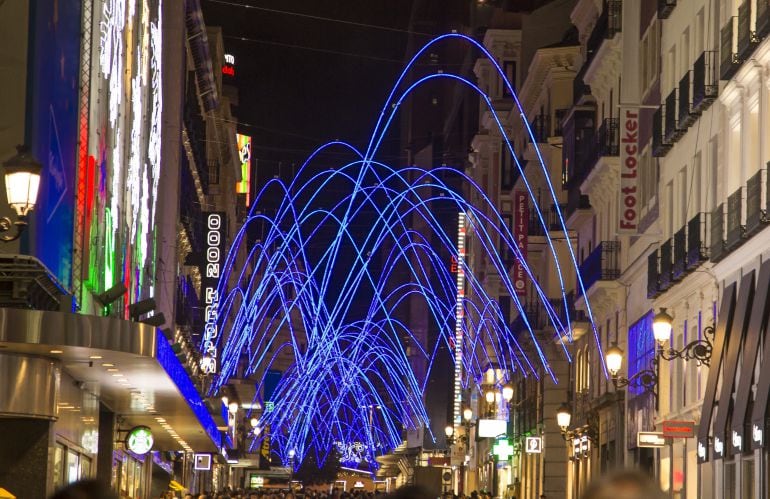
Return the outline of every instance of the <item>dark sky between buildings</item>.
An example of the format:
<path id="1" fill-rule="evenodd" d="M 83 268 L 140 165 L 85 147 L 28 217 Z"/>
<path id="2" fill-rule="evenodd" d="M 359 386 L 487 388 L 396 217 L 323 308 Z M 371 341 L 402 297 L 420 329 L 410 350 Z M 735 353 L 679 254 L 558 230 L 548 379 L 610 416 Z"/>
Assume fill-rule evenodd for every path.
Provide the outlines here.
<path id="1" fill-rule="evenodd" d="M 222 26 L 226 52 L 235 55 L 240 104 L 237 113 L 241 132 L 253 135 L 253 156 L 258 162 L 258 183 L 277 174 L 280 160 L 282 177 L 288 180 L 293 162 L 298 165 L 315 147 L 329 140 L 337 139 L 349 141 L 360 147 L 364 147 L 390 89 L 401 70 L 408 37 L 407 29 L 412 0 L 306 0 L 288 1 L 266 0 L 201 0 L 207 26 Z M 398 154 L 396 134 L 385 145 L 384 156 Z"/>

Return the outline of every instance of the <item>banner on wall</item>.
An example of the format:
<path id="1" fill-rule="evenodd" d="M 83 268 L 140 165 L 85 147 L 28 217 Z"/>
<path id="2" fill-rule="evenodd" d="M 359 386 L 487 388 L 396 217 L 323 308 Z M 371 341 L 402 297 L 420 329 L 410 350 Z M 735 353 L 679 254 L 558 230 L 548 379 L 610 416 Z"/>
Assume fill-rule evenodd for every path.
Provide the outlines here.
<path id="1" fill-rule="evenodd" d="M 513 232 L 515 242 L 521 254 L 521 259 L 516 259 L 513 267 L 514 285 L 517 296 L 526 296 L 526 281 L 525 262 L 527 258 L 528 233 L 529 213 L 529 197 L 527 191 L 517 189 L 514 193 L 514 209 Z"/>
<path id="2" fill-rule="evenodd" d="M 618 232 L 624 234 L 635 234 L 638 230 L 639 207 L 638 176 L 639 144 L 638 140 L 639 128 L 639 113 L 638 108 L 624 106 L 620 108 L 620 169 L 619 223 Z"/>

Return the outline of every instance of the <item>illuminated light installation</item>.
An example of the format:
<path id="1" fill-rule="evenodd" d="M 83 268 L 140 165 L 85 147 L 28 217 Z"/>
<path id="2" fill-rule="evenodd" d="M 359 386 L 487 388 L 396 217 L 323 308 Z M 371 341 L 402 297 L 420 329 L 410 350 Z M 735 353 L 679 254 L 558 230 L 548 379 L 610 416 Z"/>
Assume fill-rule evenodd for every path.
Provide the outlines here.
<path id="1" fill-rule="evenodd" d="M 117 303 L 114 312 L 125 316 L 128 303 L 153 296 L 156 276 L 156 212 L 161 163 L 163 99 L 162 48 L 162 20 L 163 2 L 159 0 L 94 0 L 91 22 L 94 28 L 83 30 L 84 44 L 89 36 L 98 39 L 98 64 L 82 66 L 83 74 L 89 74 L 87 102 L 89 117 L 80 121 L 87 131 L 81 131 L 81 144 L 88 145 L 80 154 L 78 169 L 79 184 L 77 194 L 78 212 L 76 233 L 82 242 L 83 276 L 77 295 L 85 297 L 84 289 L 99 293 L 121 280 L 129 290 L 121 307 Z"/>
<path id="2" fill-rule="evenodd" d="M 211 397 L 235 375 L 242 356 L 249 358 L 243 375 L 257 378 L 257 394 L 261 393 L 267 373 L 288 356 L 293 359 L 271 396 L 275 410 L 260 415 L 259 427 L 270 427 L 273 446 L 287 464 L 289 448 L 296 453 L 298 465 L 308 452 L 315 452 L 320 463 L 337 442 L 363 442 L 374 456 L 399 446 L 403 429 L 430 428 L 423 399 L 428 377 L 413 370 L 412 357 L 426 362 L 429 373 L 439 345 L 424 345 L 399 317 L 406 300 L 423 300 L 426 318 L 439 332 L 439 343 L 454 350 L 459 342 L 461 387 L 478 386 L 491 363 L 502 372 L 539 377 L 541 371 L 557 381 L 498 251 L 509 251 L 522 266 L 532 296 L 540 300 L 557 339 L 564 335 L 570 340 L 571 318 L 559 316 L 526 261 L 512 231 L 481 187 L 461 171 L 447 167 L 391 167 L 375 160 L 377 151 L 400 106 L 414 89 L 442 78 L 465 86 L 478 93 L 489 110 L 521 175 L 525 190 L 533 202 L 536 198 L 488 96 L 471 81 L 449 72 L 427 75 L 406 86 L 405 77 L 416 60 L 434 45 L 448 39 L 461 39 L 477 48 L 492 64 L 514 98 L 546 179 L 550 178 L 515 92 L 493 57 L 478 43 L 464 35 L 454 34 L 434 38 L 415 55 L 397 81 L 384 106 L 365 152 L 339 141 L 324 144 L 307 159 L 290 185 L 272 178 L 256 196 L 243 226 L 236 234 L 221 271 L 217 308 L 219 370 L 210 382 Z M 467 233 L 488 262 L 482 273 L 470 267 L 464 253 L 467 242 L 448 232 L 434 215 L 438 208 L 459 212 Z M 538 203 L 533 203 L 535 222 L 541 224 L 565 296 L 563 268 L 577 275 L 577 286 L 586 294 L 571 245 L 566 244 L 568 256 L 558 255 Z M 501 287 L 512 299 L 525 330 L 513 332 L 505 323 L 496 296 L 487 293 L 481 275 L 496 272 Z M 330 148 L 341 148 L 350 155 L 350 162 L 319 171 L 313 161 Z M 452 275 L 440 253 L 442 247 L 456 258 L 458 276 Z M 246 247 L 248 230 L 263 226 L 265 236 L 255 244 Z M 462 192 L 453 189 L 441 180 L 446 173 L 462 180 Z M 280 206 L 269 214 L 262 211 L 268 200 L 282 199 Z M 570 241 L 562 215 L 556 211 L 562 240 Z M 528 335 L 529 353 L 521 347 L 517 334 Z M 264 445 L 264 436 L 255 436 L 251 449 Z M 559 206 L 555 191 L 549 184 L 552 205 Z M 238 254 L 246 254 L 247 261 L 235 263 Z M 589 319 L 593 315 L 586 297 Z"/>
<path id="3" fill-rule="evenodd" d="M 457 263 L 456 268 L 456 290 L 455 327 L 454 350 L 454 359 L 455 363 L 454 372 L 455 380 L 454 378 L 453 421 L 454 431 L 457 432 L 458 426 L 462 424 L 462 379 L 463 357 L 463 330 L 465 274 L 464 276 L 466 226 L 465 213 L 461 212 L 458 215 L 458 229 L 456 245 L 457 253 L 456 259 Z"/>

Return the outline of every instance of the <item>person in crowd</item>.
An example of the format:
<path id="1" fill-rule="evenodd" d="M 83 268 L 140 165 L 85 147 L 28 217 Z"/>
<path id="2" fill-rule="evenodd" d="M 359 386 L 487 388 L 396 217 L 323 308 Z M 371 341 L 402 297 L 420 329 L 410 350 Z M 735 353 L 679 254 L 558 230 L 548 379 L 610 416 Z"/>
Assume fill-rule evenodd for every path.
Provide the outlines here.
<path id="1" fill-rule="evenodd" d="M 52 496 L 51 499 L 117 499 L 117 495 L 101 482 L 94 480 L 82 480 L 71 484 L 61 489 Z"/>
<path id="2" fill-rule="evenodd" d="M 631 470 L 622 470 L 604 476 L 592 482 L 587 488 L 583 495 L 583 499 L 664 499 L 666 497 L 652 479 L 646 475 L 637 471 Z"/>

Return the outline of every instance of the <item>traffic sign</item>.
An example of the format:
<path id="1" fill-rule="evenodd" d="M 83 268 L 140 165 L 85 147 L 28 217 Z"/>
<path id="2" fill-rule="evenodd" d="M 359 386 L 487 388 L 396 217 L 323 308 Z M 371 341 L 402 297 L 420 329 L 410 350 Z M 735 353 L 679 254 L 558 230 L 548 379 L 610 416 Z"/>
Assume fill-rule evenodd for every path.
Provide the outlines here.
<path id="1" fill-rule="evenodd" d="M 536 453 L 542 453 L 542 437 L 526 437 L 525 444 L 526 444 L 525 449 L 525 453 L 531 454 Z"/>

